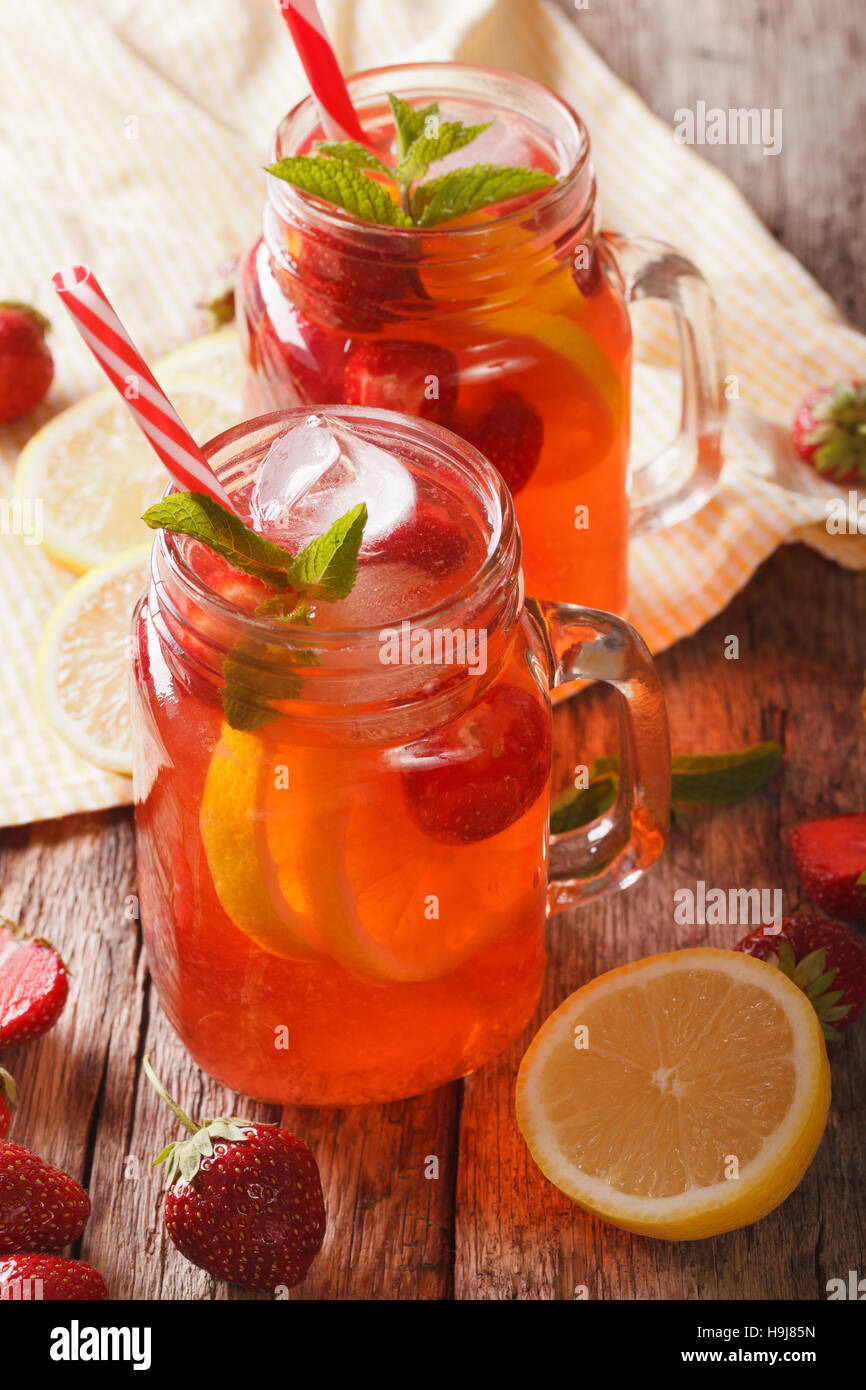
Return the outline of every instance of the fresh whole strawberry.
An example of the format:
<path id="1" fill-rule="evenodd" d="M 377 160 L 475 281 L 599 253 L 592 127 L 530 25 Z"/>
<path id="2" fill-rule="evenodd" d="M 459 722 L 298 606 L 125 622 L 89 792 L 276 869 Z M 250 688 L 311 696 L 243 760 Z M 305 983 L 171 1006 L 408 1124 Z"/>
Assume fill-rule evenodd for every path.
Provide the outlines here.
<path id="1" fill-rule="evenodd" d="M 780 932 L 771 935 L 763 929 L 755 930 L 736 945 L 735 950 L 755 956 L 777 966 L 805 991 L 816 1011 L 826 1039 L 835 1040 L 854 1023 L 866 998 L 866 943 L 846 926 L 812 914 L 796 913 L 782 918 Z"/>
<path id="2" fill-rule="evenodd" d="M 442 508 L 421 501 L 413 516 L 396 528 L 377 545 L 376 553 L 371 555 L 370 559 L 414 565 L 423 572 L 437 578 L 443 578 L 456 572 L 469 558 L 470 543 L 462 527 L 450 518 Z"/>
<path id="3" fill-rule="evenodd" d="M 0 303 L 0 425 L 15 421 L 37 407 L 45 397 L 53 379 L 54 367 L 52 356 L 45 339 L 50 325 L 45 317 L 28 305 L 12 301 Z"/>
<path id="4" fill-rule="evenodd" d="M 820 388 L 805 398 L 796 415 L 793 428 L 793 444 L 799 456 L 825 478 L 834 482 L 866 484 L 866 383 L 853 381 Z"/>
<path id="5" fill-rule="evenodd" d="M 514 389 L 497 394 L 492 404 L 471 434 L 471 440 L 498 470 L 512 494 L 517 494 L 530 480 L 540 459 L 544 437 L 543 422 L 538 412 Z"/>
<path id="6" fill-rule="evenodd" d="M 501 684 L 488 691 L 465 712 L 406 748 L 408 764 L 402 776 L 412 814 L 424 830 L 437 840 L 451 844 L 469 844 L 497 835 L 520 818 L 543 792 L 550 770 L 551 743 L 549 715 L 531 694 L 513 685 Z"/>
<path id="7" fill-rule="evenodd" d="M 18 1046 L 44 1035 L 56 1022 L 68 998 L 68 974 L 62 959 L 51 943 L 41 938 L 26 938 L 12 922 L 0 918 L 0 1032 L 4 1046 Z"/>
<path id="8" fill-rule="evenodd" d="M 13 1077 L 6 1069 L 0 1067 L 0 1140 L 5 1139 L 9 1132 L 12 1109 L 17 1103 L 18 1098 L 17 1087 Z"/>
<path id="9" fill-rule="evenodd" d="M 33 1301 L 106 1301 L 111 1296 L 100 1272 L 84 1262 L 59 1256 L 27 1253 L 12 1255 L 0 1261 L 0 1300 L 28 1298 Z"/>
<path id="10" fill-rule="evenodd" d="M 292 1287 L 304 1279 L 324 1240 L 326 1218 L 319 1172 L 310 1150 L 297 1137 L 278 1127 L 236 1118 L 205 1120 L 196 1126 L 167 1094 L 145 1058 L 146 1075 L 193 1138 L 169 1145 L 155 1162 L 167 1162 L 167 1191 L 163 1216 L 169 1236 L 182 1255 L 217 1278 L 254 1290 L 273 1292 L 280 1287 Z"/>
<path id="11" fill-rule="evenodd" d="M 26 1250 L 56 1251 L 68 1245 L 81 1235 L 90 1216 L 91 1204 L 87 1194 L 74 1179 L 22 1146 L 5 1140 L 0 1142 L 0 1256 Z"/>
<path id="12" fill-rule="evenodd" d="M 456 405 L 458 386 L 458 364 L 453 352 L 436 344 L 414 340 L 385 339 L 360 343 L 349 354 L 346 365 L 343 390 L 345 403 L 397 411 L 445 425 L 450 422 Z"/>
<path id="13" fill-rule="evenodd" d="M 791 835 L 791 847 L 800 878 L 807 895 L 830 915 L 851 924 L 866 925 L 866 813 L 856 813 L 807 821 L 794 828 Z"/>

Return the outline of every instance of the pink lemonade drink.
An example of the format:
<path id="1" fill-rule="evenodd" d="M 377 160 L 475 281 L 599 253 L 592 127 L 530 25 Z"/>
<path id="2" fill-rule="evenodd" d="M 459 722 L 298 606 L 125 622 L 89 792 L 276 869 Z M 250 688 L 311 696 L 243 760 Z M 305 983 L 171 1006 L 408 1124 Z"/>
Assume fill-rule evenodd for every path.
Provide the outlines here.
<path id="1" fill-rule="evenodd" d="M 408 1096 L 467 1073 L 503 1049 L 528 1021 L 540 991 L 547 905 L 634 879 L 661 848 L 666 824 L 668 771 L 663 706 L 649 658 L 627 625 L 578 610 L 524 603 L 519 540 L 509 496 L 496 472 L 461 441 L 439 428 L 384 413 L 343 408 L 315 415 L 294 411 L 253 420 L 213 440 L 205 451 L 243 521 L 293 555 L 310 555 L 310 542 L 364 507 L 365 521 L 352 585 L 334 564 L 332 590 L 310 588 L 303 604 L 231 565 L 199 541 L 162 533 L 155 542 L 151 583 L 134 616 L 134 759 L 142 916 L 151 972 L 164 1009 L 195 1061 L 225 1085 L 276 1103 L 347 1104 Z M 574 831 L 555 894 L 547 884 L 552 682 L 579 673 L 581 647 L 616 651 L 616 683 L 622 676 L 635 776 L 614 813 L 611 846 Z"/>
<path id="2" fill-rule="evenodd" d="M 385 93 L 396 94 L 419 118 L 423 139 L 456 122 L 482 133 L 429 166 L 420 182 L 402 189 L 410 225 L 382 224 L 348 213 L 290 182 L 324 136 L 311 99 L 297 105 L 276 131 L 270 159 L 286 173 L 269 177 L 262 237 L 245 259 L 239 277 L 238 322 L 250 370 L 249 404 L 257 410 L 338 402 L 398 410 L 442 424 L 472 443 L 499 469 L 515 500 L 529 592 L 626 613 L 629 532 L 672 523 L 704 503 L 720 469 L 721 357 L 711 297 L 697 269 L 669 246 L 602 235 L 588 132 L 569 106 L 545 88 L 514 75 L 455 64 L 418 64 L 357 74 L 347 84 L 373 154 L 384 169 L 398 165 L 400 136 Z M 683 425 L 674 447 L 629 480 L 629 434 L 632 339 L 627 304 L 645 297 L 668 299 L 675 309 L 683 347 Z M 528 190 L 462 214 L 460 197 L 436 203 L 425 191 L 468 168 L 512 166 L 530 177 L 501 184 Z M 353 175 L 399 199 L 402 191 L 377 168 Z M 532 175 L 548 181 L 533 189 Z"/>

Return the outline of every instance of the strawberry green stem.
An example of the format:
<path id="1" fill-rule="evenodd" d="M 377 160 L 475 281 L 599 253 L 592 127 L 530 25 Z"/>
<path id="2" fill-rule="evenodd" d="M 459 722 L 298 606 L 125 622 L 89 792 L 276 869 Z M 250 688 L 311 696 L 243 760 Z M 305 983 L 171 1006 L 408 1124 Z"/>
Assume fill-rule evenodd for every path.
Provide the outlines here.
<path id="1" fill-rule="evenodd" d="M 153 1070 L 149 1056 L 145 1055 L 143 1061 L 144 1071 L 154 1088 L 182 1125 L 191 1133 L 195 1134 L 200 1127 L 192 1122 L 169 1094 Z"/>

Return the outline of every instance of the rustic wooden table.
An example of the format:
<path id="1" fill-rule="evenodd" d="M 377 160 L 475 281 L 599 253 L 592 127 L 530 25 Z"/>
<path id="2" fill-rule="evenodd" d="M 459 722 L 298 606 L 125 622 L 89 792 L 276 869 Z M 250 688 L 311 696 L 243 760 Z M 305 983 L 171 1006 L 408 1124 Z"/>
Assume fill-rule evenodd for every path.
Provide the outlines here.
<path id="1" fill-rule="evenodd" d="M 864 1138 L 860 1093 L 866 1069 L 866 1028 L 861 1027 L 833 1057 L 834 1098 L 827 1135 L 802 1185 L 781 1209 L 753 1228 L 709 1241 L 674 1245 L 629 1236 L 585 1217 L 539 1175 L 516 1130 L 511 1100 L 515 1069 L 529 1035 L 557 1002 L 591 976 L 632 957 L 689 944 L 733 945 L 738 928 L 693 929 L 688 938 L 673 922 L 673 892 L 703 879 L 714 886 L 783 887 L 786 910 L 798 906 L 798 885 L 786 844 L 789 826 L 810 813 L 862 809 L 866 740 L 859 704 L 866 661 L 866 575 L 847 575 L 798 545 L 775 555 L 721 616 L 660 659 L 676 751 L 714 751 L 764 737 L 782 740 L 789 755 L 784 773 L 740 808 L 698 813 L 674 831 L 662 861 L 628 894 L 556 920 L 550 927 L 551 962 L 536 1020 L 505 1056 L 467 1080 L 409 1102 L 333 1113 L 286 1112 L 281 1121 L 311 1143 L 320 1164 L 329 1214 L 327 1244 L 297 1298 L 570 1299 L 579 1284 L 594 1298 L 823 1298 L 827 1280 L 863 1267 L 866 1208 L 859 1186 Z M 276 1121 L 280 1113 L 222 1092 L 189 1063 L 154 998 L 129 902 L 136 889 L 132 814 L 121 810 L 6 831 L 0 839 L 0 911 L 58 942 L 74 973 L 70 1003 L 56 1030 L 12 1060 L 24 1095 L 17 1134 L 89 1187 L 95 1210 L 78 1252 L 104 1272 L 117 1299 L 232 1299 L 248 1297 L 186 1264 L 161 1233 L 159 1180 L 149 1164 L 173 1126 L 142 1076 L 141 1055 L 150 1053 L 189 1113 L 246 1113 Z M 706 150 L 737 181 L 769 224 L 861 325 L 866 325 L 866 285 L 851 272 L 863 259 L 866 220 L 857 209 L 866 97 L 855 81 L 859 34 L 854 7 L 801 0 L 768 0 L 762 5 L 691 0 L 687 27 L 678 0 L 622 0 L 577 14 L 582 32 L 663 117 L 701 97 L 716 105 L 782 105 L 787 155 L 775 161 L 725 147 Z M 565 763 L 601 750 L 608 737 L 610 710 L 604 693 L 592 691 L 556 721 Z M 741 641 L 739 662 L 723 659 L 724 638 L 735 632 Z M 439 1157 L 439 1180 L 424 1179 L 425 1157 Z"/>

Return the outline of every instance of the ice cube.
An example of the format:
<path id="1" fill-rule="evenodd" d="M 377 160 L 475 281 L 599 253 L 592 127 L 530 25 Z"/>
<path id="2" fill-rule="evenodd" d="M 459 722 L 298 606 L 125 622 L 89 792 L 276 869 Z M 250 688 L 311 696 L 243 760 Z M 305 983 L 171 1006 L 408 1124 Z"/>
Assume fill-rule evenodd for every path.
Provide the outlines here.
<path id="1" fill-rule="evenodd" d="M 346 429 L 337 421 L 321 414 L 311 414 L 298 426 L 276 439 L 259 465 L 250 500 L 250 516 L 255 529 L 300 543 L 327 530 L 331 524 L 360 502 L 365 501 L 369 512 L 364 544 L 383 537 L 408 517 L 415 505 L 416 487 L 409 469 L 393 455 Z"/>

